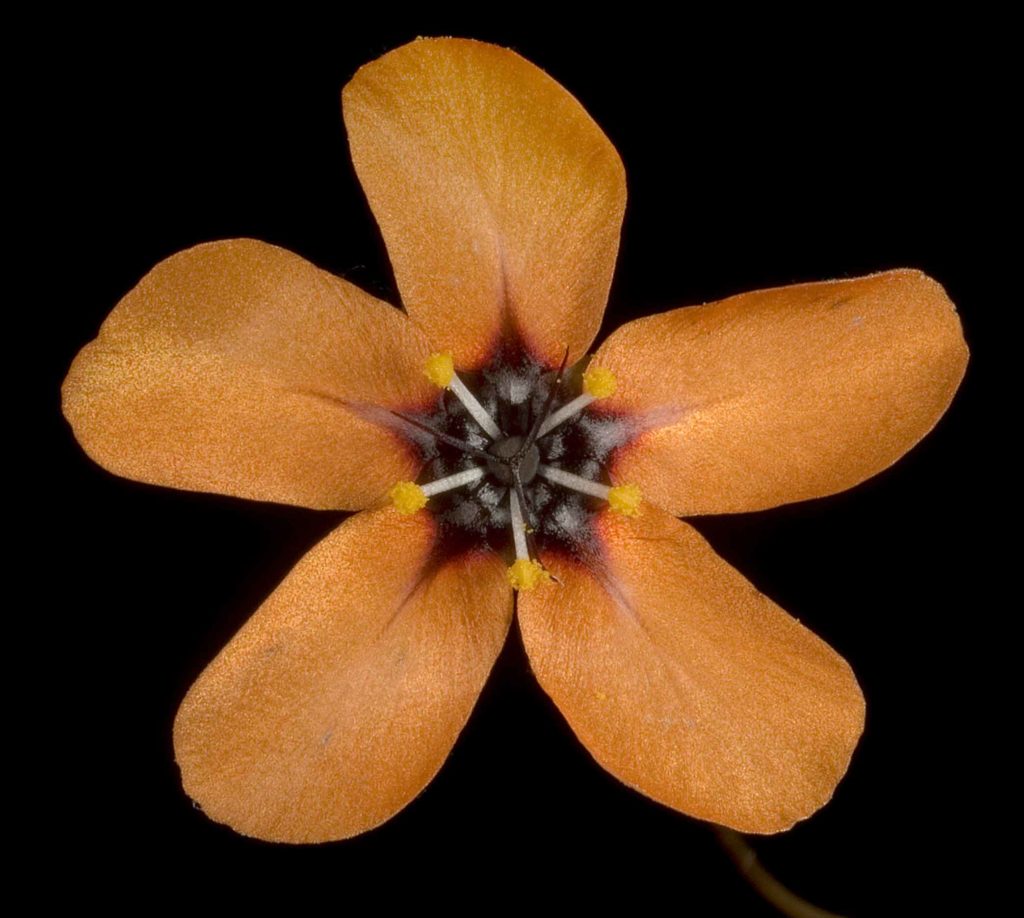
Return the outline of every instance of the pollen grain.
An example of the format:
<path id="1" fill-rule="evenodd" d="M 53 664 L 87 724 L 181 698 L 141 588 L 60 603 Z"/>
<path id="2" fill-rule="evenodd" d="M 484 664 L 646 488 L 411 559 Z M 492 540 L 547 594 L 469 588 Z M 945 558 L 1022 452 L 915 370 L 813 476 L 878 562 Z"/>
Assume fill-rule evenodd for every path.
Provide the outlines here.
<path id="1" fill-rule="evenodd" d="M 544 569 L 539 562 L 521 556 L 507 570 L 508 579 L 513 589 L 521 591 L 533 589 L 539 585 L 552 579 L 550 573 Z"/>
<path id="2" fill-rule="evenodd" d="M 610 487 L 607 497 L 611 510 L 626 516 L 635 517 L 641 514 L 642 494 L 640 488 L 634 483 Z"/>
<path id="3" fill-rule="evenodd" d="M 428 498 L 420 486 L 410 481 L 400 481 L 391 488 L 388 494 L 394 506 L 400 513 L 408 515 L 418 511 L 426 505 Z"/>
<path id="4" fill-rule="evenodd" d="M 447 352 L 430 354 L 424 365 L 424 372 L 430 381 L 439 387 L 444 388 L 449 386 L 454 375 L 454 363 L 452 354 Z"/>
<path id="5" fill-rule="evenodd" d="M 613 395 L 617 388 L 617 380 L 615 376 L 610 370 L 600 367 L 587 368 L 583 376 L 583 391 L 596 399 L 605 398 Z"/>

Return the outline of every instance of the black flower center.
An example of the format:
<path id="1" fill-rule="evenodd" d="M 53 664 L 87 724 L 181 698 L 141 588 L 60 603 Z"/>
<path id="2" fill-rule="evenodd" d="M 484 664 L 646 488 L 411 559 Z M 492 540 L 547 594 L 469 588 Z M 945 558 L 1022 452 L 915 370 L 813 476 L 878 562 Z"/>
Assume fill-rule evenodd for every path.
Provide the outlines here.
<path id="1" fill-rule="evenodd" d="M 536 443 L 527 445 L 527 438 L 522 436 L 510 436 L 494 442 L 487 450 L 494 458 L 487 461 L 488 471 L 502 484 L 513 485 L 517 476 L 521 485 L 525 486 L 531 483 L 536 475 L 540 461 L 540 453 Z"/>
<path id="2" fill-rule="evenodd" d="M 473 482 L 432 496 L 427 507 L 439 523 L 442 539 L 457 548 L 488 548 L 513 556 L 512 495 L 518 498 L 532 554 L 553 547 L 576 553 L 593 540 L 592 517 L 608 503 L 604 499 L 551 479 L 561 473 L 605 489 L 611 484 L 606 470 L 613 452 L 630 438 L 627 421 L 598 407 L 599 402 L 578 410 L 549 429 L 543 425 L 582 393 L 585 360 L 558 373 L 521 354 L 499 356 L 477 373 L 459 373 L 459 377 L 498 429 L 498 436 L 490 437 L 456 393 L 445 389 L 434 412 L 415 417 L 422 426 L 415 435 L 425 462 L 417 483 L 425 485 L 474 468 L 483 471 Z"/>

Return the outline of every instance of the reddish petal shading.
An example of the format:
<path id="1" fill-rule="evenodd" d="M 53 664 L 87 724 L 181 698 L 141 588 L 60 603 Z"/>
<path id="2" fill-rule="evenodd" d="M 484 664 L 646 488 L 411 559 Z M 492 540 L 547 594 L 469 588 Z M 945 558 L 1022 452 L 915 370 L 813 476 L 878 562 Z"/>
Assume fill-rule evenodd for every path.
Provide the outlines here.
<path id="1" fill-rule="evenodd" d="M 467 39 L 421 39 L 398 49 L 359 70 L 343 92 L 344 115 L 356 170 L 382 231 L 405 307 L 439 349 L 453 351 L 458 368 L 479 367 L 504 333 L 517 330 L 536 357 L 556 366 L 568 345 L 572 361 L 586 352 L 600 324 L 616 256 L 625 198 L 624 170 L 615 149 L 577 101 L 549 76 L 511 51 Z"/>
<path id="2" fill-rule="evenodd" d="M 775 832 L 788 828 L 826 803 L 846 769 L 864 722 L 864 700 L 849 666 L 828 646 L 764 596 L 716 554 L 693 528 L 651 507 L 635 520 L 607 512 L 598 519 L 598 530 L 605 554 L 596 574 L 555 554 L 543 558 L 561 583 L 518 596 L 519 619 L 525 645 L 537 678 L 598 762 L 626 784 L 675 809 L 746 832 Z"/>
<path id="3" fill-rule="evenodd" d="M 429 347 L 403 313 L 284 250 L 250 239 L 203 244 L 162 261 L 120 302 L 102 326 L 98 338 L 79 353 L 63 386 L 64 412 L 85 452 L 111 472 L 149 483 L 320 508 L 357 509 L 377 501 L 395 480 L 415 474 L 418 456 L 387 425 L 386 407 L 422 406 L 437 396 L 421 372 Z"/>
<path id="4" fill-rule="evenodd" d="M 437 565 L 431 559 L 435 528 L 428 514 L 405 516 L 386 508 L 351 517 L 307 555 L 192 686 L 176 717 L 173 740 L 186 791 L 210 817 L 250 836 L 285 842 L 318 842 L 349 837 L 380 824 L 410 802 L 439 770 L 467 719 L 506 636 L 513 608 L 503 564 L 492 554 L 473 555 Z"/>
<path id="5" fill-rule="evenodd" d="M 649 430 L 618 454 L 612 466 L 615 479 L 639 483 L 648 499 L 677 515 L 749 511 L 831 494 L 849 488 L 888 467 L 928 433 L 948 407 L 964 373 L 968 354 L 955 308 L 939 284 L 915 270 L 897 270 L 861 278 L 791 286 L 748 293 L 708 305 L 675 310 L 626 324 L 608 339 L 593 360 L 618 376 L 618 391 L 602 405 L 630 414 Z"/>

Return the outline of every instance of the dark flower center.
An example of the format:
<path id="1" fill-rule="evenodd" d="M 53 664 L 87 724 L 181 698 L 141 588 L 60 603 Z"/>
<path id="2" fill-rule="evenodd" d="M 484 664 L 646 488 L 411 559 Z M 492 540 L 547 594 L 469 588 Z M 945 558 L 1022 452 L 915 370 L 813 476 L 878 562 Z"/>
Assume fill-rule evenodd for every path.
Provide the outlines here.
<path id="1" fill-rule="evenodd" d="M 499 356 L 477 373 L 459 373 L 459 377 L 498 429 L 498 436 L 489 436 L 458 395 L 445 389 L 434 412 L 415 417 L 423 426 L 422 436 L 416 435 L 425 462 L 417 483 L 424 485 L 473 469 L 483 469 L 480 477 L 470 483 L 432 496 L 427 507 L 440 524 L 442 540 L 460 548 L 490 548 L 512 558 L 513 546 L 512 494 L 517 495 L 532 556 L 544 549 L 556 548 L 575 553 L 593 542 L 593 515 L 608 505 L 606 499 L 565 484 L 572 478 L 606 491 L 610 483 L 606 468 L 614 450 L 628 440 L 629 430 L 625 420 L 589 404 L 545 430 L 544 421 L 555 419 L 559 410 L 582 393 L 585 360 L 561 372 L 546 369 L 525 355 Z"/>
<path id="2" fill-rule="evenodd" d="M 522 436 L 510 436 L 492 443 L 487 451 L 495 458 L 487 461 L 487 469 L 501 484 L 512 485 L 517 474 L 521 485 L 526 486 L 535 478 L 540 460 L 540 453 L 536 444 L 526 445 L 526 438 Z"/>

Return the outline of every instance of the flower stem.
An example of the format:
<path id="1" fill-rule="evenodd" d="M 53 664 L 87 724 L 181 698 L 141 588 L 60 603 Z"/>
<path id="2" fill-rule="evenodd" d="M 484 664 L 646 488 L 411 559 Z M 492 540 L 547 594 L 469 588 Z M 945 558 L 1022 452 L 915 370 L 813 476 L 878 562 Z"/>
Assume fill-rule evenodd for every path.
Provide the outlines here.
<path id="1" fill-rule="evenodd" d="M 796 895 L 783 885 L 760 863 L 753 848 L 739 833 L 725 827 L 715 826 L 714 830 L 719 842 L 728 854 L 743 877 L 764 899 L 784 914 L 793 918 L 843 918 L 838 914 L 819 908 Z"/>

